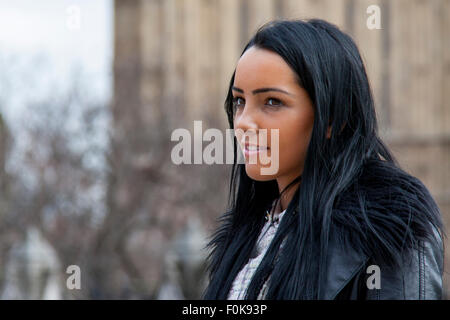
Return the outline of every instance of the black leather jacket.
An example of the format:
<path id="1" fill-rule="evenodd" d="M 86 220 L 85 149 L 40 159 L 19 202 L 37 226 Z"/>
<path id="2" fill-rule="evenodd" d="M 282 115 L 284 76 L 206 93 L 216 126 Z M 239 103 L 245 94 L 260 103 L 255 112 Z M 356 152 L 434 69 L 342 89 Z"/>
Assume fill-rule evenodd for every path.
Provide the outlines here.
<path id="1" fill-rule="evenodd" d="M 443 299 L 443 277 L 444 257 L 443 239 L 446 234 L 440 210 L 428 190 L 419 180 L 383 161 L 374 159 L 367 162 L 357 181 L 341 192 L 335 199 L 327 230 L 328 241 L 321 243 L 320 248 L 326 248 L 326 263 L 320 264 L 319 268 L 323 265 L 326 270 L 317 270 L 320 275 L 317 296 L 318 300 L 410 300 Z M 320 233 L 316 231 L 317 241 L 323 240 Z M 318 230 L 324 225 L 322 220 L 318 220 Z M 305 294 L 304 299 L 310 298 Z"/>
<path id="2" fill-rule="evenodd" d="M 412 300 L 441 299 L 443 294 L 442 285 L 442 280 L 444 252 L 441 235 L 433 228 L 438 245 L 423 241 L 419 241 L 418 249 L 412 250 L 412 256 L 409 260 L 405 254 L 403 269 L 389 267 L 384 264 L 376 262 L 372 258 L 360 253 L 356 253 L 350 248 L 337 242 L 335 237 L 330 236 L 327 277 L 325 295 L 322 299 L 329 300 L 335 299 L 340 300 Z M 367 280 L 373 273 L 367 269 L 371 265 L 378 265 L 380 273 L 380 288 L 368 289 Z"/>

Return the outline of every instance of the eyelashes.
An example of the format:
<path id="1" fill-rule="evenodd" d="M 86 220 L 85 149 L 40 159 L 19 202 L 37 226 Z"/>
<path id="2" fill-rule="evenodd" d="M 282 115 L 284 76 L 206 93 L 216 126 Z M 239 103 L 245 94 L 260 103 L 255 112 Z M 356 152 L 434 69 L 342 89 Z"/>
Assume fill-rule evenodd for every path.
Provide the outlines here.
<path id="1" fill-rule="evenodd" d="M 264 106 L 268 106 L 270 108 L 277 108 L 284 105 L 282 101 L 276 98 L 270 97 L 266 99 L 264 103 Z M 244 106 L 245 104 L 245 100 L 241 97 L 233 97 L 232 102 L 233 110 L 237 110 L 236 109 Z"/>
<path id="2" fill-rule="evenodd" d="M 284 104 L 278 99 L 274 98 L 269 98 L 268 97 L 267 102 L 269 101 L 273 101 L 272 104 L 268 104 L 268 105 L 273 106 L 280 106 Z"/>
<path id="3" fill-rule="evenodd" d="M 240 100 L 245 100 L 240 97 L 233 97 L 232 101 L 233 109 L 235 109 L 240 106 L 238 102 Z"/>

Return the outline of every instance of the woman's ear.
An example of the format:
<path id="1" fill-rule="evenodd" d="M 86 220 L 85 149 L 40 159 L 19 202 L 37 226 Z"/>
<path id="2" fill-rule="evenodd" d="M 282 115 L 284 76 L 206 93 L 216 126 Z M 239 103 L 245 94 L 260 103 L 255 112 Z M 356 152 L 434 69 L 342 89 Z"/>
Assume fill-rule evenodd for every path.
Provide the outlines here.
<path id="1" fill-rule="evenodd" d="M 332 125 L 331 126 L 331 122 L 330 120 L 329 125 L 327 131 L 326 137 L 328 138 L 326 139 L 330 139 L 331 135 Z M 341 133 L 346 125 L 346 124 L 345 122 L 342 126 L 341 130 L 340 134 Z"/>
<path id="2" fill-rule="evenodd" d="M 326 135 L 327 139 L 330 139 L 331 135 L 332 126 L 330 125 L 329 125 L 327 130 L 327 134 Z"/>

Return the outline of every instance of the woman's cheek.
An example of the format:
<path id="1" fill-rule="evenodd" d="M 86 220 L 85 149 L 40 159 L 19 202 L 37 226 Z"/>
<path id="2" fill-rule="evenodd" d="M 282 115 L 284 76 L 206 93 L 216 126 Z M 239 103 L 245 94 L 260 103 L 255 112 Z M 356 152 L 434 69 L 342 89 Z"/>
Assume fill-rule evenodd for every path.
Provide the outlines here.
<path id="1" fill-rule="evenodd" d="M 281 140 L 284 141 L 280 144 L 279 157 L 279 173 L 282 174 L 289 170 L 293 165 L 296 161 L 295 160 L 295 146 L 285 143 L 288 141 L 284 140 Z"/>
<path id="2" fill-rule="evenodd" d="M 295 170 L 295 171 L 300 170 L 303 166 L 304 161 L 306 152 L 307 144 L 305 144 L 308 139 L 304 134 L 300 134 L 297 132 L 288 132 L 291 134 L 286 134 L 280 137 L 280 147 L 279 154 L 280 152 L 279 163 L 280 173 L 286 173 Z"/>

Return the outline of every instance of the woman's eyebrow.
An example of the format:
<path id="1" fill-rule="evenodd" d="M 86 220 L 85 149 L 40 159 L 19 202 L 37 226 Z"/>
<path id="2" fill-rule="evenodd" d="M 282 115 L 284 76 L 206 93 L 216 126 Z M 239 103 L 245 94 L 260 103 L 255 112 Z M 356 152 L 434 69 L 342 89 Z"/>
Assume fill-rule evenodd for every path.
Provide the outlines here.
<path id="1" fill-rule="evenodd" d="M 277 88 L 270 87 L 268 88 L 261 88 L 253 90 L 252 93 L 254 95 L 258 93 L 261 93 L 270 91 L 274 91 L 283 93 L 289 95 L 294 95 L 284 90 Z M 232 86 L 232 90 L 234 90 L 241 93 L 244 93 L 244 90 L 241 89 L 234 86 Z"/>

